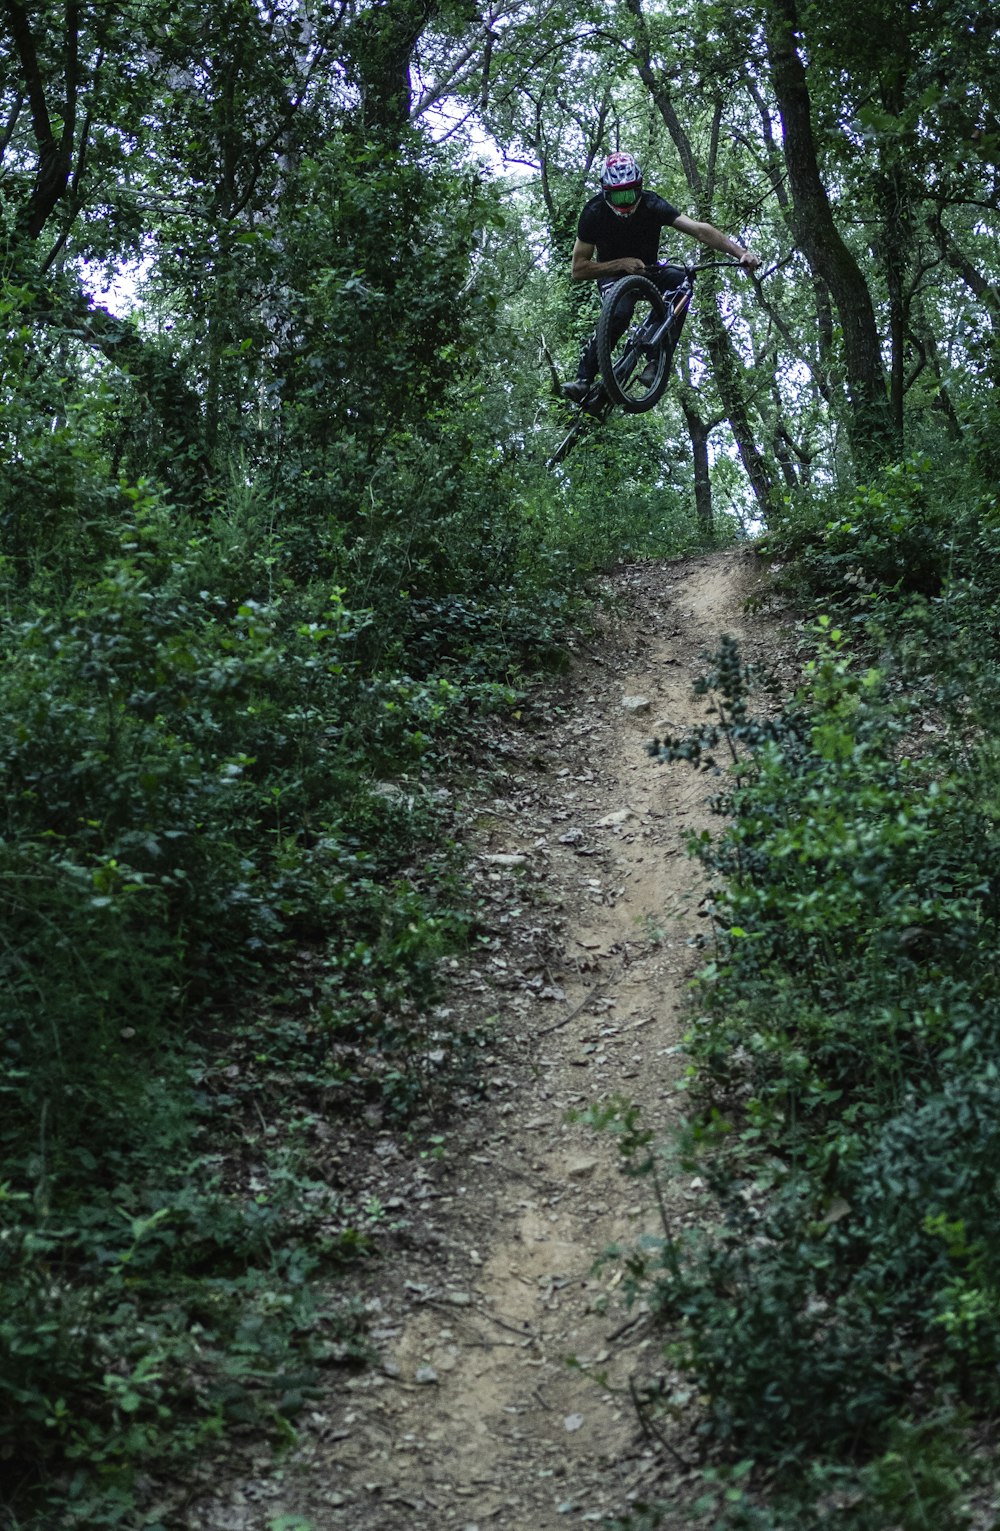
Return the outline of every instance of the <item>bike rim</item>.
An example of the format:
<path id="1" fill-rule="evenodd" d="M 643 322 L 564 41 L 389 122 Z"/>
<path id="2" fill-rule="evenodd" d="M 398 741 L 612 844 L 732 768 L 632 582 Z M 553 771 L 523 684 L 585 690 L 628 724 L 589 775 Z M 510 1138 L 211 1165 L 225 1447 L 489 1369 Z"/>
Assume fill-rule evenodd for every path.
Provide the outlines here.
<path id="1" fill-rule="evenodd" d="M 661 329 L 666 315 L 666 308 L 658 294 L 641 294 L 637 298 L 632 318 L 622 336 L 607 348 L 614 379 L 614 391 L 623 405 L 640 404 L 661 386 L 667 363 L 663 348 L 651 348 L 650 342 L 654 334 Z"/>

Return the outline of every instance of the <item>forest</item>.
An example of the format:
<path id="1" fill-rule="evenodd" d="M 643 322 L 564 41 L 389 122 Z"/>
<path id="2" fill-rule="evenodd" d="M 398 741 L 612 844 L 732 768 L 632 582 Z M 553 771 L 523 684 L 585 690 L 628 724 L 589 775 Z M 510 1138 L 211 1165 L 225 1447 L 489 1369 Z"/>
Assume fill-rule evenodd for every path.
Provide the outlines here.
<path id="1" fill-rule="evenodd" d="M 287 1441 L 319 1371 L 365 1365 L 366 1337 L 349 1295 L 351 1266 L 379 1246 L 378 1212 L 346 1203 L 316 1167 L 319 1127 L 346 1143 L 372 1103 L 405 1132 L 475 1074 L 482 1039 L 436 1017 L 442 962 L 478 940 L 456 827 L 438 775 L 488 769 L 483 732 L 561 668 L 569 635 L 587 625 L 608 567 L 752 543 L 801 627 L 802 684 L 777 706 L 729 644 L 704 681 L 722 700 L 717 726 L 658 743 L 662 758 L 728 759 L 717 833 L 692 844 L 715 883 L 712 946 L 693 991 L 686 1128 L 670 1145 L 620 1123 L 627 1173 L 658 1177 L 678 1154 L 709 1182 L 714 1212 L 702 1231 L 632 1259 L 630 1273 L 702 1399 L 707 1526 L 981 1527 L 995 1479 L 1000 1367 L 998 984 L 1000 473 L 1000 53 L 987 0 L 872 0 L 863 17 L 843 0 L 328 0 L 134 1 L 0 0 L 0 597 L 2 601 L 0 911 L 0 1523 L 14 1531 L 167 1526 L 151 1487 L 239 1428 Z M 703 274 L 668 393 L 654 412 L 613 417 L 550 469 L 570 416 L 554 395 L 596 319 L 594 286 L 569 280 L 577 220 L 608 152 L 633 151 L 657 193 L 761 253 L 761 271 Z M 619 1524 L 640 1531 L 662 1523 L 653 1501 Z M 698 259 L 683 239 L 663 255 Z"/>

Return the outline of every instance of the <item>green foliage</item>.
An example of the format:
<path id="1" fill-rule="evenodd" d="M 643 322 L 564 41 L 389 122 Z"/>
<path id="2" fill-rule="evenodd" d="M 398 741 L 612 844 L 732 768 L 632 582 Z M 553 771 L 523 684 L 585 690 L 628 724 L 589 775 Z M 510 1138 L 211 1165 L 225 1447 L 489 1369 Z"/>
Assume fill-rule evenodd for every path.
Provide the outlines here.
<path id="1" fill-rule="evenodd" d="M 44 1519 L 49 1505 L 67 1526 L 117 1525 L 132 1503 L 136 1464 L 180 1466 L 193 1450 L 234 1424 L 293 1418 L 311 1393 L 320 1365 L 361 1361 L 365 1350 L 356 1319 L 348 1307 L 323 1295 L 316 1278 L 342 1264 L 359 1245 L 351 1211 L 293 1167 L 273 1190 L 239 1205 L 207 1163 L 189 1165 L 139 1194 L 125 1183 L 76 1207 L 31 1209 L 28 1197 L 4 1187 L 0 1211 L 0 1277 L 5 1303 L 0 1330 L 0 1427 L 1 1485 Z M 35 1492 L 24 1495 L 24 1465 L 32 1460 L 44 1475 Z M 175 1147 L 148 1134 L 147 1152 Z M 119 1160 L 135 1175 L 136 1158 L 123 1153 Z M 302 1213 L 302 1197 L 310 1198 L 311 1212 Z M 201 1187 L 186 1178 L 201 1171 Z"/>
<path id="2" fill-rule="evenodd" d="M 96 378 L 68 332 L 39 331 L 23 293 L 9 293 L 0 430 L 12 471 L 0 491 L 0 585 L 6 613 L 0 697 L 4 815 L 0 840 L 0 969 L 6 1000 L 0 1032 L 4 1196 L 0 1237 L 0 1504 L 25 1524 L 112 1525 L 136 1515 L 150 1478 L 232 1427 L 251 1423 L 285 1437 L 322 1364 L 354 1364 L 364 1356 L 360 1322 L 334 1284 L 345 1263 L 372 1248 L 380 1214 L 351 1207 L 330 1189 L 326 1139 L 356 1134 L 364 1109 L 398 1120 L 444 1107 L 457 1080 L 473 1078 L 480 1035 L 438 1011 L 441 961 L 468 941 L 471 919 L 447 799 L 426 787 L 427 765 L 461 749 L 478 711 L 512 705 L 523 670 L 553 659 L 573 601 L 503 507 L 502 480 L 468 459 L 468 438 L 442 412 L 471 328 L 454 327 L 456 293 L 439 278 L 460 268 L 477 212 L 447 170 L 383 156 L 354 173 L 370 177 L 371 204 L 345 173 L 339 185 L 366 277 L 374 322 L 342 388 L 336 323 L 349 321 L 357 295 L 333 281 L 305 292 L 299 339 L 331 333 L 331 350 L 314 344 L 314 395 L 297 360 L 250 427 L 240 403 L 260 369 L 257 330 L 213 353 L 196 308 L 179 354 L 194 391 L 216 401 L 214 479 L 181 498 L 166 488 L 141 389 Z M 384 215 L 397 202 L 400 241 L 433 209 L 425 237 L 442 264 L 399 281 Z M 344 255 L 329 207 L 309 236 Z M 402 301 L 411 329 L 388 336 L 384 314 Z M 229 268 L 252 290 L 256 244 Z M 306 210 L 325 209 L 315 184 Z"/>
<path id="3" fill-rule="evenodd" d="M 850 517 L 828 520 L 816 541 L 799 538 L 792 574 L 854 616 L 861 596 L 878 616 L 879 667 L 872 666 L 828 615 L 812 623 L 800 690 L 781 710 L 754 714 L 749 677 L 732 642 L 725 642 L 701 688 L 714 698 L 715 719 L 686 737 L 658 742 L 660 758 L 687 759 L 719 780 L 715 806 L 729 821 L 721 836 L 693 836 L 692 847 L 713 874 L 712 919 L 689 1037 L 691 1116 L 671 1155 L 700 1172 L 718 1199 L 719 1223 L 696 1236 L 671 1236 L 628 1256 L 632 1283 L 669 1325 L 668 1351 L 707 1399 L 704 1431 L 726 1458 L 755 1464 L 752 1486 L 708 1498 L 723 1526 L 810 1526 L 825 1505 L 846 1526 L 965 1524 L 968 1477 L 961 1444 L 973 1418 L 998 1407 L 1000 1256 L 992 1207 L 1000 1159 L 996 1050 L 1000 1034 L 997 770 L 994 655 L 976 637 L 997 596 L 992 562 L 975 554 L 992 525 L 972 484 L 964 514 L 934 497 L 930 467 L 915 462 L 854 497 Z M 641 1169 L 658 1171 L 664 1153 L 654 1149 Z"/>
<path id="4" fill-rule="evenodd" d="M 834 1524 L 848 1531 L 882 1531 L 889 1525 L 904 1531 L 926 1531 L 945 1525 L 959 1531 L 975 1523 L 969 1494 L 975 1483 L 963 1442 L 963 1419 L 945 1412 L 920 1423 L 901 1419 L 892 1428 L 889 1448 L 857 1471 L 816 1463 L 808 1470 L 806 1491 L 777 1481 L 764 1502 L 749 1477 L 753 1464 L 748 1458 L 732 1467 L 705 1469 L 706 1492 L 695 1507 L 719 1531 L 812 1531 L 817 1523 Z M 647 1517 L 629 1517 L 620 1531 L 645 1531 L 663 1523 L 660 1512 L 653 1506 Z"/>
<path id="5" fill-rule="evenodd" d="M 329 1193 L 324 1139 L 358 1134 L 363 1107 L 393 1121 L 444 1108 L 452 1084 L 474 1073 L 479 1033 L 438 1011 L 440 963 L 473 932 L 449 803 L 427 787 L 433 766 L 462 764 L 482 713 L 511 706 L 532 669 L 556 666 L 591 570 L 698 547 L 685 425 L 668 409 L 594 435 L 556 477 L 543 467 L 563 418 L 540 399 L 540 335 L 570 364 L 594 294 L 570 289 L 564 266 L 596 154 L 626 135 L 676 204 L 781 252 L 788 229 L 760 197 L 785 181 L 768 137 L 775 107 L 745 48 L 760 18 L 705 6 L 671 18 L 650 7 L 648 38 L 630 8 L 525 6 L 488 30 L 468 3 L 338 7 L 303 20 L 297 6 L 154 4 L 138 10 L 9 8 L 0 19 L 4 252 L 0 288 L 0 740 L 0 898 L 2 1226 L 0 1233 L 0 1505 L 25 1526 L 128 1524 L 150 1474 L 235 1424 L 270 1414 L 282 1435 L 322 1360 L 354 1360 L 360 1344 L 350 1312 L 309 1294 L 374 1239 L 376 1220 Z M 997 756 L 983 665 L 997 628 L 993 280 L 989 217 L 991 29 L 887 4 L 879 16 L 907 48 L 887 59 L 836 11 L 807 18 L 818 140 L 858 213 L 857 258 L 907 377 L 911 460 L 845 503 L 801 505 L 806 485 L 846 481 L 840 343 L 825 293 L 790 266 L 770 287 L 718 294 L 719 321 L 740 351 L 725 367 L 731 434 L 782 459 L 812 590 L 838 589 L 850 617 L 882 610 L 904 663 L 863 674 L 831 637 L 800 705 L 780 720 L 756 721 L 735 687 L 721 733 L 683 748 L 703 756 L 737 738 L 754 763 L 736 781 L 733 836 L 705 854 L 729 877 L 697 1035 L 706 1108 L 692 1132 L 742 1166 L 760 1143 L 777 1143 L 762 1186 L 777 1233 L 696 1363 L 720 1378 L 718 1427 L 753 1429 L 752 1397 L 784 1292 L 803 1296 L 780 1383 L 762 1414 L 787 1449 L 790 1396 L 802 1380 L 835 1442 L 845 1437 L 834 1383 L 846 1349 L 809 1305 L 825 1301 L 856 1338 L 873 1421 L 922 1344 L 934 1375 L 966 1395 L 993 1363 L 996 1243 L 986 1212 L 996 1133 L 986 1073 L 996 999 L 989 978 Z M 427 123 L 417 90 L 435 78 L 539 176 L 514 186 Z M 710 426 L 722 542 L 747 502 L 696 325 L 687 377 Z M 886 1428 L 873 1447 L 887 1506 L 912 1471 L 936 1505 L 934 1456 Z M 899 676 L 916 677 L 957 730 L 953 750 L 913 750 Z M 945 498 L 933 484 L 944 436 L 975 449 L 985 480 Z M 658 78 L 691 107 L 668 143 Z M 966 105 L 938 78 L 958 46 Z M 638 1165 L 649 1146 L 625 1113 L 621 1139 Z M 806 1273 L 778 1258 L 787 1238 L 810 1253 Z M 723 1358 L 742 1325 L 753 1342 L 740 1365 Z M 843 1244 L 850 1277 L 820 1274 Z M 861 1279 L 891 1259 L 899 1282 Z M 810 1345 L 824 1354 L 817 1378 L 803 1376 Z"/>
<path id="6" fill-rule="evenodd" d="M 938 596 L 951 567 L 954 550 L 950 530 L 965 508 L 948 504 L 943 477 L 926 458 L 913 458 L 884 470 L 877 483 L 858 489 L 845 514 L 836 514 L 824 523 L 817 522 L 817 508 L 806 502 L 802 508 L 771 528 L 772 546 L 783 556 L 795 556 L 795 577 L 813 592 L 842 591 L 844 598 L 861 605 L 877 592 L 880 597 Z"/>
<path id="7" fill-rule="evenodd" d="M 358 425 L 380 434 L 395 433 L 417 419 L 425 424 L 456 369 L 462 367 L 476 317 L 488 299 L 487 293 L 464 290 L 462 279 L 477 232 L 502 220 L 492 200 L 474 172 L 453 169 L 414 140 L 397 156 L 386 156 L 381 146 L 360 144 L 346 135 L 334 138 L 315 159 L 303 162 L 291 194 L 300 207 L 281 253 L 290 319 L 302 337 L 297 351 L 286 353 L 282 385 L 313 432 L 329 436 L 330 413 L 348 411 Z"/>
<path id="8" fill-rule="evenodd" d="M 362 675 L 356 653 L 367 618 L 347 612 L 336 590 L 242 599 L 225 551 L 176 521 L 150 486 L 116 489 L 116 516 L 102 539 L 113 551 L 69 589 L 41 574 L 23 594 L 17 572 L 9 581 L 2 681 L 4 817 L 0 856 L 4 1003 L 0 1129 L 7 1185 L 3 1206 L 0 1455 L 19 1469 L 0 1480 L 26 1506 L 61 1503 L 73 1473 L 63 1524 L 108 1524 L 129 1505 L 137 1464 L 174 1461 L 233 1422 L 291 1417 L 307 1392 L 317 1359 L 360 1355 L 351 1315 L 315 1287 L 315 1277 L 364 1248 L 363 1219 L 264 1139 L 254 1194 L 243 1184 L 242 1153 L 264 1080 L 275 1109 L 314 1099 L 345 1122 L 373 1096 L 401 1115 L 432 1100 L 466 1067 L 471 1040 L 432 1018 L 440 957 L 464 941 L 468 922 L 452 880 L 441 812 L 422 791 L 387 802 L 372 786 L 372 763 L 389 755 L 416 763 L 441 720 L 414 682 L 395 694 L 407 704 L 405 727 L 389 721 L 400 704 L 385 681 Z M 249 590 L 266 571 L 242 568 Z M 421 887 L 409 866 L 421 848 Z"/>

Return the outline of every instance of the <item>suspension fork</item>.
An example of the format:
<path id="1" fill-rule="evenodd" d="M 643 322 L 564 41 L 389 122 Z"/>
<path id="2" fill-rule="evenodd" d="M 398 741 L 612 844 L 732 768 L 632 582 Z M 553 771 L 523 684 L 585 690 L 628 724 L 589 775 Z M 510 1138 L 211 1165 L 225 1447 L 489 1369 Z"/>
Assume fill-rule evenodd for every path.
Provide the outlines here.
<path id="1" fill-rule="evenodd" d="M 666 344 L 672 335 L 676 336 L 688 309 L 693 295 L 692 286 L 686 286 L 678 295 L 663 320 L 650 335 L 642 340 L 643 349 L 652 352 Z"/>

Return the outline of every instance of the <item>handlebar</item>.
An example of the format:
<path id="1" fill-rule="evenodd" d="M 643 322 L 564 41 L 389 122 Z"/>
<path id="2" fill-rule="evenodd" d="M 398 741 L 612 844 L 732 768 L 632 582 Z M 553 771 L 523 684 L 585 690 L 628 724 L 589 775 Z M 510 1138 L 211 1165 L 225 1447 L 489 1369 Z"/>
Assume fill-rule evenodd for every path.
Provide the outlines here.
<path id="1" fill-rule="evenodd" d="M 681 260 L 675 261 L 658 262 L 646 267 L 646 272 L 650 274 L 657 272 L 668 266 L 683 270 L 692 276 L 698 272 L 715 269 L 732 269 L 753 271 L 753 268 L 746 267 L 740 261 L 732 260 L 716 260 L 693 262 Z"/>
<path id="2" fill-rule="evenodd" d="M 787 261 L 779 261 L 770 267 L 752 268 L 744 266 L 741 262 L 733 260 L 713 260 L 701 262 L 694 262 L 682 260 L 667 260 L 644 267 L 643 275 L 652 276 L 669 266 L 684 272 L 692 283 L 697 273 L 715 269 L 719 270 L 732 269 L 746 271 L 759 282 L 781 268 Z"/>

